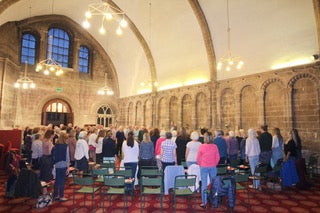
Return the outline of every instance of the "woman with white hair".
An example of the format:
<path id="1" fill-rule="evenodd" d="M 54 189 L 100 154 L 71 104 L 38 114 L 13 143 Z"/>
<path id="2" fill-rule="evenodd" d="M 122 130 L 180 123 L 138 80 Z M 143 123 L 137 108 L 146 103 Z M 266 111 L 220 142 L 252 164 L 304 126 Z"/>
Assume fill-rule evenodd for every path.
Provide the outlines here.
<path id="1" fill-rule="evenodd" d="M 256 136 L 256 133 L 254 129 L 249 129 L 248 132 L 248 137 L 246 140 L 246 159 L 247 163 L 249 161 L 251 172 L 251 174 L 254 174 L 255 169 L 259 162 L 259 156 L 261 151 L 260 148 L 259 141 Z M 260 180 L 254 180 L 253 183 L 254 184 L 249 186 L 249 187 L 257 189 L 260 189 Z"/>
<path id="2" fill-rule="evenodd" d="M 193 131 L 191 134 L 191 141 L 187 143 L 186 147 L 186 151 L 185 155 L 186 163 L 188 168 L 193 164 L 197 164 L 196 158 L 197 156 L 198 150 L 201 144 L 202 143 L 198 141 L 199 139 L 199 135 L 197 131 Z"/>
<path id="3" fill-rule="evenodd" d="M 87 132 L 85 131 L 81 131 L 79 134 L 79 138 L 76 144 L 75 152 L 74 157 L 76 161 L 76 167 L 79 171 L 79 175 L 83 175 L 83 171 L 87 171 L 88 170 L 89 152 L 89 147 L 87 141 L 85 140 L 87 137 Z"/>

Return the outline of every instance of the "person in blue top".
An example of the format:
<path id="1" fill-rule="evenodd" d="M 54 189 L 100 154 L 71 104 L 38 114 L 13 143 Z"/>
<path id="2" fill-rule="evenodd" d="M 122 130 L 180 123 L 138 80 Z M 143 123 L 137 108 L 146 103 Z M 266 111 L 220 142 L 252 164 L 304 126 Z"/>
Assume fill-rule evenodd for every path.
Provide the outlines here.
<path id="1" fill-rule="evenodd" d="M 220 157 L 219 165 L 220 164 L 226 164 L 227 152 L 227 147 L 226 140 L 222 137 L 223 135 L 221 130 L 217 130 L 216 129 L 215 134 L 216 138 L 215 136 L 213 143 L 217 145 L 219 151 Z"/>
<path id="2" fill-rule="evenodd" d="M 60 202 L 68 201 L 66 200 L 68 199 L 64 197 L 64 187 L 66 179 L 66 177 L 69 173 L 69 167 L 70 161 L 69 152 L 69 148 L 66 142 L 68 137 L 68 136 L 65 131 L 61 131 L 58 138 L 57 142 L 54 147 L 52 153 L 53 151 L 53 159 L 56 176 L 54 186 L 54 199 L 56 200 L 60 200 Z"/>

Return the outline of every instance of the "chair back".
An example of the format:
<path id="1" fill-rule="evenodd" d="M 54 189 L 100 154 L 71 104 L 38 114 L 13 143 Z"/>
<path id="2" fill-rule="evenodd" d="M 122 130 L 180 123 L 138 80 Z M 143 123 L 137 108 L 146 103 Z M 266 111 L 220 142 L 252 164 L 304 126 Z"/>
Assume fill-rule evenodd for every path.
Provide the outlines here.
<path id="1" fill-rule="evenodd" d="M 115 167 L 115 169 L 114 174 L 116 175 L 120 175 L 121 177 L 121 175 L 127 178 L 130 177 L 132 177 L 132 169 L 127 167 Z"/>
<path id="2" fill-rule="evenodd" d="M 230 162 L 230 166 L 234 168 L 237 168 L 240 162 L 238 159 L 232 159 Z"/>
<path id="3" fill-rule="evenodd" d="M 124 187 L 125 185 L 125 176 L 121 175 L 105 175 L 104 178 L 104 184 L 105 186 L 118 187 Z"/>
<path id="4" fill-rule="evenodd" d="M 93 169 L 92 172 L 93 177 L 94 176 L 98 175 L 99 176 L 107 175 L 108 173 L 108 169 L 106 168 L 102 168 L 100 169 Z"/>
<path id="5" fill-rule="evenodd" d="M 180 175 L 175 177 L 175 183 L 174 188 L 185 187 L 195 187 L 196 181 L 196 175 Z"/>
<path id="6" fill-rule="evenodd" d="M 249 173 L 245 173 L 243 174 L 238 174 L 234 175 L 234 178 L 236 183 L 243 182 L 248 182 L 249 180 L 250 173 L 249 175 Z"/>
<path id="7" fill-rule="evenodd" d="M 221 165 L 220 164 L 218 165 L 217 166 L 217 175 L 225 175 L 227 172 L 227 165 L 223 165 L 225 164 Z"/>
<path id="8" fill-rule="evenodd" d="M 100 164 L 100 167 L 103 168 L 115 168 L 115 161 L 113 160 L 103 160 L 103 163 Z"/>
<path id="9" fill-rule="evenodd" d="M 149 186 L 160 187 L 162 188 L 163 183 L 162 176 L 153 177 L 151 178 L 148 176 L 141 176 L 140 182 L 141 186 Z"/>
<path id="10" fill-rule="evenodd" d="M 145 176 L 155 176 L 162 175 L 162 171 L 157 168 L 159 167 L 151 166 L 145 166 L 141 168 L 141 170 L 140 177 Z"/>
<path id="11" fill-rule="evenodd" d="M 75 175 L 73 176 L 74 184 L 76 185 L 89 186 L 89 185 L 93 186 L 94 184 L 94 180 L 92 176 L 80 177 L 79 177 Z"/>

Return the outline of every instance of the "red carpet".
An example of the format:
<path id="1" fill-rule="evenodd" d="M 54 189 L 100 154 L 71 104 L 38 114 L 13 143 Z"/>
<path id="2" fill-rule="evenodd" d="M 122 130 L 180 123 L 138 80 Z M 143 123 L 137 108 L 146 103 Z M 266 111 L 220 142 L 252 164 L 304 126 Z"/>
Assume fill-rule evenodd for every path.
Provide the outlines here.
<path id="1" fill-rule="evenodd" d="M 236 205 L 233 212 L 250 212 L 257 213 L 261 212 L 298 213 L 308 213 L 306 212 L 316 213 L 320 212 L 320 178 L 318 176 L 313 178 L 313 186 L 308 190 L 298 190 L 294 187 L 278 192 L 264 192 L 256 191 L 250 194 L 251 209 L 245 205 L 247 202 L 247 192 L 237 191 L 236 200 Z M 27 198 L 20 198 L 8 199 L 4 197 L 4 193 L 5 189 L 4 184 L 7 178 L 3 171 L 0 171 L 0 212 L 38 212 L 51 212 L 55 213 L 72 212 L 72 186 L 69 186 L 73 178 L 68 178 L 68 182 L 65 193 L 69 198 L 69 200 L 65 202 L 55 202 L 48 207 L 40 209 L 33 208 L 35 200 Z M 201 200 L 199 192 L 197 195 L 197 203 L 195 209 L 189 209 L 188 207 L 186 198 L 178 198 L 177 203 L 177 212 L 211 212 L 213 209 L 202 210 L 199 206 Z M 143 211 L 144 213 L 157 212 L 161 212 L 159 198 L 158 196 L 148 196 Z M 109 207 L 109 201 L 105 200 L 105 212 L 123 212 L 123 199 L 119 196 L 114 196 L 111 207 Z M 133 202 L 129 196 L 127 212 L 140 212 L 139 193 L 137 189 Z M 173 212 L 173 198 L 170 196 L 163 196 L 163 211 L 168 213 Z M 87 195 L 86 202 L 87 208 L 81 208 L 76 211 L 80 213 L 90 212 L 91 202 L 91 197 Z M 225 200 L 219 207 L 214 209 L 214 212 L 231 212 Z M 96 212 L 102 212 L 102 209 L 97 206 L 102 204 L 99 194 L 95 198 L 95 204 Z M 77 194 L 76 197 L 76 206 L 83 205 L 83 195 Z M 49 188 L 49 192 L 52 192 L 52 188 Z"/>

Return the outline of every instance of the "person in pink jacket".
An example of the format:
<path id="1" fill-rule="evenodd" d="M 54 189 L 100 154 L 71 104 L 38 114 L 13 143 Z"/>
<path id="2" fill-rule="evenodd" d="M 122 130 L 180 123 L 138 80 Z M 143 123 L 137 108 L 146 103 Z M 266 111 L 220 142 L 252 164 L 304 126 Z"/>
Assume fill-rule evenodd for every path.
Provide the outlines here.
<path id="1" fill-rule="evenodd" d="M 207 177 L 208 179 L 208 174 L 211 180 L 216 176 L 217 172 L 217 170 L 216 166 L 218 165 L 220 158 L 220 156 L 218 148 L 210 139 L 209 135 L 206 133 L 204 136 L 204 144 L 203 144 L 199 147 L 196 160 L 200 167 L 201 183 L 202 181 L 201 194 L 202 202 L 199 206 L 205 209 L 206 208 L 207 200 L 207 193 L 206 193 L 208 182 Z"/>

